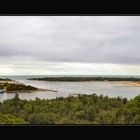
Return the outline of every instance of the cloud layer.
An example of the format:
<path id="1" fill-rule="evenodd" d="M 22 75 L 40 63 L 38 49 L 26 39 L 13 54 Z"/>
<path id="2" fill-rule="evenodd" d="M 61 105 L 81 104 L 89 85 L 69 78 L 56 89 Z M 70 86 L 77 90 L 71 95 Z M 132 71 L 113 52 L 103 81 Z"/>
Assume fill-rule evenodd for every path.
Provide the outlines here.
<path id="1" fill-rule="evenodd" d="M 42 72 L 48 70 L 48 65 L 50 68 L 50 63 L 53 65 L 57 63 L 61 68 L 63 63 L 63 71 L 67 71 L 68 67 L 64 64 L 71 64 L 71 69 L 74 63 L 78 65 L 85 64 L 92 64 L 92 68 L 96 64 L 100 65 L 105 64 L 110 64 L 115 65 L 116 69 L 122 67 L 125 69 L 122 65 L 130 65 L 127 67 L 140 64 L 140 54 L 139 56 L 140 48 L 140 16 L 0 16 L 0 64 L 1 68 L 0 72 L 4 71 L 3 63 L 5 64 L 5 68 L 9 72 L 13 73 L 20 67 L 27 67 L 26 72 L 30 69 L 35 70 L 36 67 L 42 67 Z M 53 66 L 51 71 L 58 71 L 58 69 Z M 87 68 L 92 69 L 91 66 Z M 129 68 L 133 71 L 133 68 Z M 35 63 L 38 61 L 40 63 Z M 24 73 L 23 71 L 20 73 Z"/>

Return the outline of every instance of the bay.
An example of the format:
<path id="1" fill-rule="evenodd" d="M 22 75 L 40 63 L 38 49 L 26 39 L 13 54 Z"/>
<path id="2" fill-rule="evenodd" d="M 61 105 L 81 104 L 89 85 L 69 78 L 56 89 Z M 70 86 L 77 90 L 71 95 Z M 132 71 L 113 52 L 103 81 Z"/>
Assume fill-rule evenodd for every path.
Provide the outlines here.
<path id="1" fill-rule="evenodd" d="M 94 82 L 57 82 L 43 81 L 25 80 L 29 78 L 42 77 L 46 77 L 46 75 L 44 76 L 33 76 L 29 75 L 31 76 L 0 76 L 0 78 L 8 78 L 16 80 L 24 84 L 34 86 L 40 88 L 56 90 L 59 92 L 46 91 L 42 91 L 29 93 L 18 93 L 20 98 L 22 99 L 33 100 L 36 98 L 45 99 L 53 99 L 57 97 L 68 97 L 69 95 L 76 94 L 91 94 L 95 93 L 98 95 L 102 95 L 100 94 L 107 95 L 110 97 L 115 97 L 119 96 L 122 97 L 126 97 L 129 99 L 131 99 L 140 94 L 140 87 L 133 86 L 122 84 L 115 84 L 111 82 L 106 81 L 100 82 L 102 81 Z M 14 97 L 16 93 L 3 93 L 5 94 L 0 94 L 0 101 L 7 100 L 5 99 L 10 99 Z M 140 76 L 124 76 L 127 77 L 136 77 L 140 78 Z M 59 77 L 61 75 L 52 75 L 55 77 Z M 106 76 L 106 77 L 110 77 L 112 76 Z M 122 76 L 117 76 L 116 77 L 120 77 Z M 111 77 L 115 77 L 115 76 L 113 76 Z"/>

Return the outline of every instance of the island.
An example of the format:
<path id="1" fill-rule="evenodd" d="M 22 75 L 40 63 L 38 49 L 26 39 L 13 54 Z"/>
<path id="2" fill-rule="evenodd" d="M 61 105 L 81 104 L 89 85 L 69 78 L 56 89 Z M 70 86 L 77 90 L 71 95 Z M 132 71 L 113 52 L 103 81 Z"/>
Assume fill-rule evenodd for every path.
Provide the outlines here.
<path id="1" fill-rule="evenodd" d="M 26 80 L 33 80 L 48 81 L 77 81 L 75 82 L 82 81 L 139 81 L 140 83 L 140 78 L 128 77 L 129 78 L 115 77 L 44 77 L 40 78 L 31 78 Z"/>
<path id="2" fill-rule="evenodd" d="M 4 89 L 7 93 L 20 92 L 29 92 L 39 90 L 38 88 L 28 85 L 26 85 L 19 83 L 10 83 L 6 82 L 4 83 L 0 83 L 0 89 Z"/>
<path id="3" fill-rule="evenodd" d="M 24 92 L 22 93 L 26 92 L 30 92 L 41 91 L 51 91 L 56 92 L 58 91 L 46 89 L 37 88 L 33 86 L 29 85 L 25 85 L 14 80 L 8 79 L 1 79 L 0 82 L 0 90 L 4 90 L 5 92 L 9 93 Z"/>
<path id="4" fill-rule="evenodd" d="M 14 80 L 12 80 L 8 78 L 0 78 L 0 83 L 7 83 L 5 82 L 12 83 L 16 83 L 16 81 Z"/>
<path id="5" fill-rule="evenodd" d="M 11 79 L 7 78 L 0 78 L 0 81 L 13 81 Z"/>
<path id="6" fill-rule="evenodd" d="M 43 77 L 41 78 L 31 78 L 26 80 L 32 80 L 47 81 L 51 81 L 66 82 L 80 82 L 95 81 L 101 81 L 110 82 L 114 84 L 123 84 L 133 86 L 140 86 L 140 78 L 128 77 L 123 78 L 125 77 Z"/>

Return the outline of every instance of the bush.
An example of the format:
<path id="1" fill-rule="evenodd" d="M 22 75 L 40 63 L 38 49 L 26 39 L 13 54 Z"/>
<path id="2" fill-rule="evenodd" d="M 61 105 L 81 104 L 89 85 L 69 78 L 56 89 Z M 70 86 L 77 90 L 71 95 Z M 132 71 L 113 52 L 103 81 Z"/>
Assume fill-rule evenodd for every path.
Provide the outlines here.
<path id="1" fill-rule="evenodd" d="M 33 113 L 35 114 L 31 114 L 28 119 L 29 123 L 34 124 L 54 124 L 55 120 L 54 118 L 54 114 L 50 113 Z"/>
<path id="2" fill-rule="evenodd" d="M 27 124 L 26 120 L 25 122 L 24 119 L 20 118 L 16 118 L 16 117 L 10 114 L 0 114 L 0 124 Z"/>

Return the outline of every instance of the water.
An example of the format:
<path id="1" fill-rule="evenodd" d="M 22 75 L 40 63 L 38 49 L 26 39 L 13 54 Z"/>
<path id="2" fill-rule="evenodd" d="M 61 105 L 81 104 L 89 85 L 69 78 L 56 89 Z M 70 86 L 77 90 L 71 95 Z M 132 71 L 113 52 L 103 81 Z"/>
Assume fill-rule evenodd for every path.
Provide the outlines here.
<path id="1" fill-rule="evenodd" d="M 36 97 L 42 99 L 52 99 L 58 97 L 66 97 L 72 94 L 91 94 L 96 93 L 97 95 L 104 94 L 102 95 L 107 95 L 110 97 L 115 97 L 119 96 L 122 97 L 126 97 L 129 99 L 131 99 L 140 94 L 140 87 L 126 85 L 124 84 L 114 84 L 111 82 L 55 82 L 41 81 L 25 80 L 29 78 L 40 77 L 46 77 L 44 76 L 0 76 L 0 78 L 10 78 L 18 81 L 25 84 L 34 86 L 40 88 L 56 90 L 59 92 L 45 91 L 36 92 L 28 93 L 18 93 L 20 98 L 23 99 L 32 100 L 36 98 Z M 10 99 L 14 97 L 16 93 L 3 93 L 5 94 L 0 94 L 0 101 L 7 100 L 5 99 Z M 133 76 L 129 76 L 130 77 L 135 77 Z M 140 79 L 140 76 L 136 76 L 139 77 Z M 129 77 L 127 76 L 125 76 L 125 77 Z M 121 76 L 116 76 L 119 77 Z M 112 77 L 114 77 L 113 75 Z"/>

